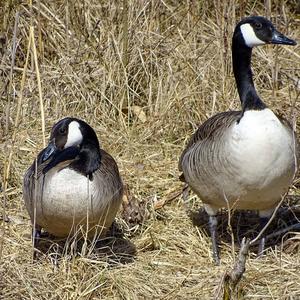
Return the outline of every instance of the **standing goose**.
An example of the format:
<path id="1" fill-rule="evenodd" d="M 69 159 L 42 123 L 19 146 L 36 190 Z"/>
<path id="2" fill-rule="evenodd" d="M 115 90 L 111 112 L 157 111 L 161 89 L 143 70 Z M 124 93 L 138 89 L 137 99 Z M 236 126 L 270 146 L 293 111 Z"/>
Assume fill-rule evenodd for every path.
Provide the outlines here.
<path id="1" fill-rule="evenodd" d="M 33 236 L 35 246 L 42 228 L 57 237 L 66 237 L 70 234 L 74 233 L 81 227 L 89 236 L 98 235 L 104 235 L 112 223 L 120 206 L 123 192 L 123 186 L 115 160 L 106 152 L 100 148 L 97 137 L 93 129 L 84 121 L 69 117 L 61 120 L 53 126 L 48 146 L 39 153 L 36 159 L 25 174 L 23 185 L 23 197 L 33 225 Z"/>
<path id="2" fill-rule="evenodd" d="M 287 121 L 275 115 L 259 97 L 253 83 L 251 68 L 251 56 L 253 47 L 266 44 L 296 45 L 295 41 L 286 37 L 275 29 L 272 23 L 263 17 L 256 16 L 246 18 L 238 23 L 233 34 L 232 47 L 233 70 L 242 108 L 242 111 L 229 111 L 218 113 L 203 123 L 192 136 L 181 156 L 179 162 L 179 170 L 183 172 L 181 177 L 201 199 L 209 216 L 209 225 L 211 236 L 214 261 L 219 264 L 219 252 L 217 244 L 217 220 L 216 215 L 219 208 L 226 207 L 237 209 L 258 210 L 259 212 L 261 229 L 266 224 L 279 201 L 292 182 L 297 166 L 295 133 Z M 260 241 L 259 254 L 264 251 L 265 236 Z"/>

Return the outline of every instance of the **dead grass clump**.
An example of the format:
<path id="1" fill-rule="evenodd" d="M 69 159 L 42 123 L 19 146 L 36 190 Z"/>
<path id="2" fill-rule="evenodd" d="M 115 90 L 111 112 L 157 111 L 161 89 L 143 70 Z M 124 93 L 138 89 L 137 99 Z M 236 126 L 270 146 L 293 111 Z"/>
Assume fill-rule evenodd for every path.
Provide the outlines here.
<path id="1" fill-rule="evenodd" d="M 204 226 L 195 227 L 187 212 L 201 207 L 201 201 L 192 195 L 184 205 L 178 196 L 182 187 L 178 179 L 177 163 L 181 150 L 196 126 L 218 111 L 240 108 L 231 67 L 231 34 L 236 23 L 241 17 L 251 14 L 268 15 L 281 30 L 299 41 L 299 20 L 296 10 L 297 1 L 140 1 L 105 1 L 87 0 L 25 1 L 9 0 L 2 6 L 0 30 L 0 166 L 0 199 L 2 207 L 0 237 L 0 299 L 206 299 L 219 298 L 223 275 L 232 265 L 234 260 L 226 219 L 223 223 L 222 262 L 220 267 L 214 266 L 210 251 L 210 240 Z M 132 226 L 124 221 L 120 213 L 117 222 L 125 235 L 103 243 L 94 251 L 63 252 L 63 243 L 54 240 L 48 241 L 39 261 L 32 263 L 31 226 L 22 199 L 21 185 L 24 172 L 43 145 L 43 111 L 44 115 L 46 139 L 53 123 L 64 116 L 72 116 L 84 119 L 94 127 L 102 146 L 116 158 L 123 178 L 129 190 L 128 200 L 135 199 L 137 206 L 141 205 L 143 215 Z M 247 299 L 297 299 L 300 294 L 298 233 L 275 241 L 264 259 L 257 259 L 251 254 L 246 266 L 247 272 L 238 287 L 238 295 Z M 253 65 L 258 92 L 270 107 L 290 118 L 292 110 L 298 122 L 299 102 L 299 47 L 267 47 L 254 50 Z M 255 225 L 255 216 L 246 214 L 241 219 L 238 214 L 232 221 L 244 225 L 235 236 L 236 240 Z M 9 163 L 11 168 L 5 181 L 3 175 Z M 34 30 L 29 50 L 30 26 Z M 296 183 L 292 193 L 297 196 L 299 188 Z M 33 56 L 33 43 L 38 57 Z M 25 71 L 25 62 L 28 54 L 28 65 Z"/>

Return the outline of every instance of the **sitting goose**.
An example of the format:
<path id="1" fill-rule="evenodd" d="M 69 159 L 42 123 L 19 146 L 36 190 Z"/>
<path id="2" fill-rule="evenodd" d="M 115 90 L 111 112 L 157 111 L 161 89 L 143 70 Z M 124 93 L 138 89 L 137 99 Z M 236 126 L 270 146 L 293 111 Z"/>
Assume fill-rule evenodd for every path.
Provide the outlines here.
<path id="1" fill-rule="evenodd" d="M 115 160 L 106 152 L 100 148 L 98 140 L 94 130 L 84 121 L 74 118 L 67 117 L 59 121 L 53 126 L 48 146 L 39 153 L 36 159 L 25 174 L 23 185 L 23 197 L 33 225 L 33 231 L 34 245 L 36 245 L 42 228 L 52 235 L 59 237 L 65 237 L 77 231 L 80 226 L 89 237 L 95 234 L 103 236 L 111 225 L 121 204 L 123 192 L 123 186 Z"/>
<path id="2" fill-rule="evenodd" d="M 179 162 L 179 170 L 184 173 L 180 176 L 202 200 L 206 211 L 208 213 L 214 261 L 219 264 L 219 251 L 217 245 L 217 220 L 216 215 L 219 208 L 226 207 L 237 209 L 258 210 L 262 228 L 266 224 L 279 201 L 292 182 L 297 166 L 295 133 L 288 122 L 280 117 L 275 115 L 258 96 L 253 83 L 251 68 L 252 47 L 267 44 L 297 45 L 295 41 L 286 37 L 275 29 L 272 23 L 263 17 L 256 16 L 245 18 L 236 25 L 232 41 L 232 48 L 233 70 L 242 107 L 242 111 L 229 111 L 218 113 L 204 122 L 192 136 L 181 156 Z M 260 239 L 259 254 L 264 250 L 265 238 Z"/>

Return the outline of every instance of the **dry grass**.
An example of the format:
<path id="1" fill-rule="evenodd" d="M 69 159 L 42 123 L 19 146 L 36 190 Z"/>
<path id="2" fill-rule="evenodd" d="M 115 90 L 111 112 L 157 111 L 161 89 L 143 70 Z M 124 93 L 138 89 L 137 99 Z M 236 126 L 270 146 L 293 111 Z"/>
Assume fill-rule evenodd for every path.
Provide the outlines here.
<path id="1" fill-rule="evenodd" d="M 184 144 L 197 125 L 216 112 L 239 107 L 231 66 L 231 34 L 236 22 L 241 16 L 256 14 L 271 16 L 281 31 L 300 41 L 299 16 L 296 11 L 297 1 L 148 1 L 45 0 L 29 1 L 8 0 L 1 3 L 0 52 L 0 97 L 0 178 L 2 214 L 0 232 L 0 299 L 219 299 L 223 293 L 219 293 L 223 274 L 233 263 L 230 235 L 226 230 L 226 214 L 223 214 L 222 258 L 221 267 L 214 266 L 210 252 L 210 242 L 205 225 L 194 227 L 195 219 L 205 224 L 205 218 L 197 210 L 201 205 L 200 200 L 192 195 L 184 205 L 179 196 L 157 211 L 154 206 L 172 198 L 173 193 L 181 190 L 181 184 L 178 179 L 177 161 Z M 92 253 L 79 248 L 77 255 L 59 250 L 63 244 L 52 241 L 39 261 L 33 263 L 30 235 L 30 221 L 22 200 L 21 182 L 24 172 L 43 145 L 43 121 L 45 126 L 46 138 L 53 123 L 64 116 L 74 116 L 84 119 L 94 127 L 104 148 L 116 158 L 125 183 L 130 191 L 130 198 L 147 204 L 147 219 L 131 228 L 119 215 L 118 221 L 125 235 L 103 243 Z M 295 233 L 277 240 L 263 259 L 256 259 L 252 254 L 248 261 L 246 273 L 239 286 L 237 297 L 247 299 L 300 299 L 300 273 L 299 234 Z M 267 47 L 255 49 L 253 65 L 257 86 L 262 97 L 274 110 L 291 118 L 291 112 L 299 117 L 299 47 Z M 235 217 L 236 223 L 243 223 L 238 238 L 256 225 L 255 216 L 242 214 Z M 30 37 L 30 25 L 35 31 L 31 41 L 27 71 L 25 65 Z M 278 226 L 295 216 L 275 221 Z M 51 262 L 54 255 L 58 256 L 58 267 Z M 297 195 L 299 191 L 296 183 L 291 193 Z M 10 171 L 7 177 L 2 176 L 10 163 Z M 37 59 L 32 48 L 36 47 Z"/>

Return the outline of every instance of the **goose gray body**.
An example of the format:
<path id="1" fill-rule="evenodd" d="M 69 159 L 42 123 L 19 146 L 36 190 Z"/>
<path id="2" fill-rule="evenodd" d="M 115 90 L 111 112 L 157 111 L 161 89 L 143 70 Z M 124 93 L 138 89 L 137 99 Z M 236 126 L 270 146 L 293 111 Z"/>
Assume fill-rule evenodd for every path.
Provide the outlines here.
<path id="1" fill-rule="evenodd" d="M 49 158 L 47 150 L 49 146 L 41 152 L 25 174 L 23 185 L 23 195 L 32 223 L 35 224 L 37 229 L 42 228 L 53 235 L 59 237 L 65 237 L 76 232 L 80 229 L 82 234 L 88 233 L 88 236 L 93 236 L 95 233 L 100 236 L 105 234 L 111 225 L 121 204 L 123 192 L 123 186 L 116 162 L 108 153 L 97 147 L 98 141 L 95 142 L 100 161 L 94 167 L 93 164 L 98 160 L 95 158 L 87 163 L 90 170 L 82 170 L 85 160 L 80 158 L 83 147 L 80 143 L 84 143 L 85 137 L 80 138 L 75 144 L 71 142 L 73 138 L 75 142 L 74 133 L 67 132 L 68 139 L 65 138 L 64 146 L 60 152 L 61 153 L 68 151 L 73 147 L 74 153 L 72 152 L 59 159 L 55 159 L 51 153 Z M 56 138 L 58 144 L 60 140 L 52 133 L 52 140 Z M 70 122 L 66 119 L 66 126 L 70 128 Z M 80 126 L 85 126 L 86 123 L 80 123 Z M 91 137 L 95 139 L 96 135 Z M 93 155 L 88 153 L 87 156 Z M 50 165 L 52 161 L 53 166 Z"/>
<path id="2" fill-rule="evenodd" d="M 230 111 L 220 113 L 210 118 L 199 127 L 188 143 L 179 160 L 179 170 L 183 172 L 181 177 L 201 199 L 209 216 L 212 241 L 213 254 L 215 261 L 219 264 L 219 254 L 216 240 L 217 222 L 216 214 L 219 208 L 259 210 L 261 229 L 265 225 L 277 204 L 291 184 L 298 165 L 298 142 L 294 131 L 286 120 L 275 115 L 260 98 L 257 93 L 253 82 L 251 66 L 252 47 L 267 44 L 276 44 L 295 45 L 296 42 L 286 37 L 275 29 L 272 23 L 263 17 L 256 16 L 243 19 L 237 25 L 233 34 L 232 45 L 232 58 L 234 75 L 242 107 L 242 111 Z M 263 253 L 265 237 L 260 241 L 259 253 Z"/>
<path id="3" fill-rule="evenodd" d="M 64 163 L 52 169 L 44 175 L 41 172 L 42 165 L 38 166 L 37 171 L 37 179 L 35 179 L 35 163 L 31 166 L 25 174 L 23 192 L 25 203 L 33 224 L 35 213 L 36 217 L 35 223 L 44 228 L 50 233 L 59 237 L 66 237 L 71 233 L 79 229 L 79 224 L 89 231 L 89 235 L 93 235 L 96 229 L 102 236 L 111 225 L 116 215 L 121 203 L 123 187 L 116 163 L 112 157 L 101 149 L 102 161 L 99 169 L 94 172 L 92 180 L 71 169 Z"/>
<path id="4" fill-rule="evenodd" d="M 292 129 L 284 119 L 280 119 L 270 110 L 266 108 L 264 111 L 246 111 L 243 116 L 241 111 L 224 112 L 216 115 L 209 119 L 198 129 L 189 142 L 180 159 L 179 168 L 183 172 L 185 180 L 189 185 L 200 197 L 206 205 L 207 209 L 214 215 L 219 208 L 231 206 L 229 208 L 259 210 L 263 214 L 267 214 L 272 211 L 292 182 L 296 164 L 295 157 L 296 143 L 295 136 Z"/>

